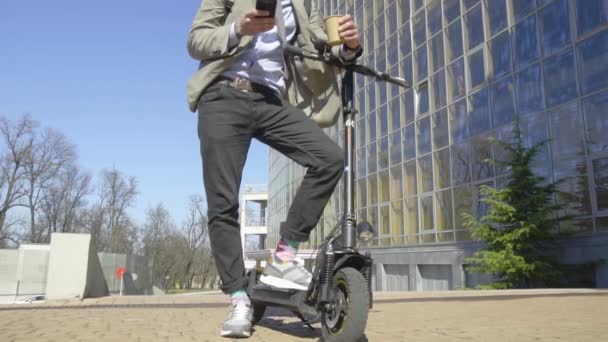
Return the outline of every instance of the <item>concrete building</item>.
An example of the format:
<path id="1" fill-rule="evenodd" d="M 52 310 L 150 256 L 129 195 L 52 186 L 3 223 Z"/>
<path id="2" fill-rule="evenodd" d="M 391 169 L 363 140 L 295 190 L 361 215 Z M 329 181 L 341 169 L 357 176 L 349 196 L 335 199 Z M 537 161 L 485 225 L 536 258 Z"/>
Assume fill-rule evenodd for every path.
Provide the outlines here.
<path id="1" fill-rule="evenodd" d="M 462 224 L 461 213 L 483 214 L 486 208 L 478 201 L 480 185 L 502 186 L 506 170 L 485 161 L 504 157 L 503 152 L 491 139 L 507 140 L 512 132 L 515 115 L 519 115 L 525 140 L 529 146 L 540 141 L 549 140 L 534 163 L 535 172 L 551 181 L 562 180 L 556 200 L 567 207 L 567 212 L 577 217 L 573 223 L 555 228 L 577 232 L 561 249 L 562 262 L 581 264 L 608 258 L 608 0 L 374 0 L 354 1 L 318 1 L 322 15 L 350 13 L 359 25 L 365 48 L 364 63 L 418 83 L 428 81 L 428 85 L 419 95 L 360 76 L 356 76 L 355 105 L 360 111 L 357 121 L 356 171 L 357 217 L 372 223 L 378 235 L 369 247 L 376 261 L 374 284 L 377 290 L 439 290 L 471 287 L 483 282 L 482 277 L 464 272 L 463 260 L 479 248 Z M 305 170 L 275 152 L 270 151 L 268 247 L 278 240 L 279 223 L 285 216 Z M 338 221 L 342 212 L 342 183 L 326 209 L 306 248 L 314 248 Z M 576 281 L 587 286 L 608 287 L 608 266 L 588 266 Z M 342 122 L 326 132 L 342 145 L 344 132 Z"/>

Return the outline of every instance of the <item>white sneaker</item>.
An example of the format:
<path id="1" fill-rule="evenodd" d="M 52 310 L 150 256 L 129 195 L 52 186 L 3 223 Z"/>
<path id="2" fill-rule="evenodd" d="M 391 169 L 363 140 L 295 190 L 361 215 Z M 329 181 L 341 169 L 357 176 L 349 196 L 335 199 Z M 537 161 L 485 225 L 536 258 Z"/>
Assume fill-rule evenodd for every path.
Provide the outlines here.
<path id="1" fill-rule="evenodd" d="M 236 305 L 235 303 L 227 319 L 224 323 L 220 335 L 223 337 L 241 338 L 246 337 L 250 337 L 251 333 L 252 319 L 253 311 L 252 307 L 245 302 L 239 301 Z"/>
<path id="2" fill-rule="evenodd" d="M 298 263 L 294 261 L 282 263 L 275 262 L 274 257 L 271 257 L 266 266 L 260 278 L 261 282 L 267 285 L 279 288 L 302 290 L 307 290 L 312 279 L 312 274 Z"/>

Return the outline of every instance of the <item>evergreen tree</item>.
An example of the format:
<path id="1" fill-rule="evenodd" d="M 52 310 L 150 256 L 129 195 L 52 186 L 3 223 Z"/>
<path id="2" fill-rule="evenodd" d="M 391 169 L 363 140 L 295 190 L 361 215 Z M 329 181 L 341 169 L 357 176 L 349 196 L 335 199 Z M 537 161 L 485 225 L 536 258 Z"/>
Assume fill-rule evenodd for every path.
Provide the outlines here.
<path id="1" fill-rule="evenodd" d="M 530 165 L 547 141 L 540 142 L 529 148 L 525 146 L 522 135 L 518 118 L 515 124 L 513 141 L 509 143 L 496 141 L 510 156 L 509 161 L 492 161 L 493 163 L 507 166 L 509 171 L 505 188 L 499 189 L 481 186 L 481 201 L 487 205 L 489 209 L 487 214 L 478 219 L 467 213 L 463 214 L 465 227 L 471 230 L 473 238 L 487 243 L 487 247 L 477 252 L 465 261 L 470 264 L 466 270 L 493 275 L 495 280 L 493 284 L 482 286 L 482 288 L 500 288 L 546 286 L 559 280 L 560 274 L 557 262 L 551 252 L 555 245 L 557 223 L 567 218 L 555 216 L 561 207 L 554 202 L 557 183 L 546 184 L 545 179 L 534 174 Z"/>

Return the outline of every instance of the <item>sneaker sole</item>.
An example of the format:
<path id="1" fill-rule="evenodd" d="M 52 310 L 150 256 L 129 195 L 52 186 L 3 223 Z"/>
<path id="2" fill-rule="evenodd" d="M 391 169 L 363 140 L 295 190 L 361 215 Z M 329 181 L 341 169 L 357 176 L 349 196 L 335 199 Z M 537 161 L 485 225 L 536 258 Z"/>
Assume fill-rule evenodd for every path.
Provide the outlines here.
<path id="1" fill-rule="evenodd" d="M 220 334 L 221 337 L 242 338 L 247 338 L 251 336 L 251 333 L 248 331 L 228 331 L 222 330 Z"/>
<path id="2" fill-rule="evenodd" d="M 284 279 L 273 276 L 262 275 L 260 278 L 260 282 L 270 286 L 285 289 L 308 290 L 308 286 L 301 285 L 289 280 Z"/>

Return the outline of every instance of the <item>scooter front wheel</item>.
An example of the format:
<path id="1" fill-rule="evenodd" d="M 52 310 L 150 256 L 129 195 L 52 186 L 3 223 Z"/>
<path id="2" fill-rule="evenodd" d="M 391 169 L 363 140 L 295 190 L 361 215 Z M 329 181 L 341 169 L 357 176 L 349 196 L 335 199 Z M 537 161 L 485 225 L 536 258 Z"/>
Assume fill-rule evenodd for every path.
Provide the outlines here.
<path id="1" fill-rule="evenodd" d="M 323 340 L 327 342 L 350 341 L 359 341 L 364 335 L 366 325 L 368 317 L 369 301 L 369 294 L 367 282 L 361 273 L 357 270 L 353 268 L 348 267 L 338 270 L 333 277 L 332 296 L 332 301 L 327 307 L 322 310 L 321 315 Z"/>

